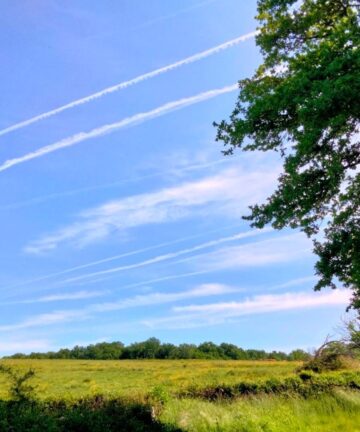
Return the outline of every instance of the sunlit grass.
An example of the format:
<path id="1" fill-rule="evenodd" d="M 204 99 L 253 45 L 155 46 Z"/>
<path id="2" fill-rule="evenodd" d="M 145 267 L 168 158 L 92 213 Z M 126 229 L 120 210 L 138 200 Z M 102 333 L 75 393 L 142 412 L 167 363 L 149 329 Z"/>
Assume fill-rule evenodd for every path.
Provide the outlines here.
<path id="1" fill-rule="evenodd" d="M 173 400 L 167 404 L 160 418 L 163 423 L 181 427 L 183 431 L 194 432 L 283 432 L 333 432 L 337 431 L 346 432 L 353 432 L 360 431 L 360 393 L 338 392 L 331 395 L 323 395 L 319 398 L 303 399 L 295 397 L 287 398 L 271 396 L 255 397 L 237 400 L 233 402 L 211 402 L 191 399 Z"/>
<path id="2" fill-rule="evenodd" d="M 96 393 L 111 396 L 139 396 L 147 394 L 154 386 L 160 385 L 174 392 L 180 391 L 194 385 L 201 387 L 222 384 L 232 384 L 237 381 L 262 379 L 273 377 L 283 377 L 293 374 L 294 370 L 299 364 L 295 362 L 257 361 L 166 360 L 133 360 L 111 361 L 53 360 L 6 360 L 2 362 L 21 370 L 32 368 L 37 372 L 33 383 L 37 385 L 39 397 L 44 399 L 73 398 L 88 396 Z M 0 375 L 0 398 L 4 398 L 6 394 L 5 378 Z"/>
<path id="3" fill-rule="evenodd" d="M 204 399 L 201 390 L 197 393 L 196 389 L 206 389 L 225 386 L 235 388 L 239 383 L 284 382 L 286 377 L 296 377 L 295 371 L 301 363 L 281 361 L 158 360 L 89 361 L 75 360 L 28 360 L 4 360 L 0 362 L 11 366 L 18 371 L 25 371 L 32 367 L 36 372 L 36 376 L 32 383 L 36 386 L 36 396 L 38 400 L 72 401 L 101 394 L 109 399 L 118 398 L 146 405 L 156 403 L 156 396 L 159 404 L 156 416 L 163 425 L 180 429 L 185 432 L 216 432 L 304 432 L 360 432 L 360 392 L 340 390 L 335 386 L 332 390 L 306 397 L 291 392 L 285 395 L 282 391 L 268 395 L 260 392 L 257 396 L 238 395 L 232 399 L 213 401 Z M 6 378 L 0 375 L 0 399 L 8 398 Z M 343 372 L 333 372 L 328 377 L 342 376 Z M 357 377 L 358 363 L 351 366 Z M 326 375 L 319 377 L 327 380 Z M 193 393 L 189 390 L 196 388 Z M 351 370 L 345 373 L 352 374 Z"/>

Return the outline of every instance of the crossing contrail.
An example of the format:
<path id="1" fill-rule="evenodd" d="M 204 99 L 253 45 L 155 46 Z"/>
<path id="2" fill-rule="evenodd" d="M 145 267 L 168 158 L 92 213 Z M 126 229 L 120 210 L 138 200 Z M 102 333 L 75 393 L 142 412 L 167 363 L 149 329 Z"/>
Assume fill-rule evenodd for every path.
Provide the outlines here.
<path id="1" fill-rule="evenodd" d="M 107 95 L 121 90 L 144 81 L 178 68 L 185 65 L 193 63 L 227 49 L 254 37 L 258 33 L 255 31 L 243 35 L 219 45 L 186 58 L 179 61 L 163 67 L 138 76 L 134 78 L 104 89 L 85 97 L 78 99 L 54 109 L 43 113 L 0 130 L 0 136 L 25 127 L 60 113 L 64 111 L 89 102 Z"/>
<path id="2" fill-rule="evenodd" d="M 141 123 L 147 120 L 158 117 L 172 111 L 213 98 L 220 95 L 231 92 L 238 89 L 238 83 L 225 87 L 204 92 L 197 95 L 181 99 L 167 103 L 150 111 L 139 113 L 121 120 L 117 122 L 99 127 L 87 132 L 81 132 L 26 154 L 22 156 L 5 161 L 0 167 L 0 172 L 8 169 L 14 166 L 45 155 L 61 149 L 75 145 L 83 141 L 107 134 L 128 126 Z"/>

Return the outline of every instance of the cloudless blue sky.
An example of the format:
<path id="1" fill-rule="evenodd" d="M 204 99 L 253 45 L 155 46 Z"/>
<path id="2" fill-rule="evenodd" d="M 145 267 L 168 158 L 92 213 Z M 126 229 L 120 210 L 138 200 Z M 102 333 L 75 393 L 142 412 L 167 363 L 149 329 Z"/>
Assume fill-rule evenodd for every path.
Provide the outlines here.
<path id="1" fill-rule="evenodd" d="M 154 336 L 173 343 L 211 341 L 235 343 L 243 347 L 290 350 L 297 347 L 310 348 L 319 343 L 336 325 L 345 311 L 347 294 L 342 291 L 313 293 L 314 276 L 311 244 L 302 234 L 292 231 L 253 231 L 241 218 L 249 204 L 265 199 L 274 188 L 282 164 L 275 154 L 236 154 L 231 158 L 223 158 L 212 122 L 228 118 L 236 99 L 236 90 L 200 102 L 17 165 L 0 173 L 0 355 L 18 351 L 47 350 L 105 340 L 119 340 L 128 343 Z M 256 1 L 231 0 L 122 0 L 118 1 L 70 0 L 3 0 L 1 17 L 0 130 L 93 93 L 193 55 L 255 30 Z M 211 56 L 0 136 L 0 163 L 20 157 L 59 140 L 157 108 L 167 103 L 228 86 L 253 73 L 262 60 L 253 38 Z"/>

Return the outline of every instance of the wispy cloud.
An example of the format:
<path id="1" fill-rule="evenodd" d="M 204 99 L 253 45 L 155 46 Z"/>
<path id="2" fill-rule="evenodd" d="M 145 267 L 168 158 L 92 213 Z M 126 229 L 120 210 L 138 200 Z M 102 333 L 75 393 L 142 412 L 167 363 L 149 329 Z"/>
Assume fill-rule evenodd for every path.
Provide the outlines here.
<path id="1" fill-rule="evenodd" d="M 226 285 L 218 284 L 203 284 L 192 289 L 184 291 L 167 293 L 155 292 L 144 295 L 136 295 L 136 296 L 106 303 L 91 304 L 85 308 L 79 309 L 56 311 L 34 316 L 18 323 L 5 325 L 0 325 L 0 332 L 4 332 L 29 328 L 38 327 L 86 319 L 91 318 L 94 314 L 130 308 L 170 303 L 193 298 L 221 295 L 236 292 L 235 288 Z"/>
<path id="2" fill-rule="evenodd" d="M 191 261 L 192 266 L 201 271 L 210 269 L 215 270 L 232 269 L 236 269 L 244 267 L 254 267 L 284 263 L 310 256 L 311 250 L 311 242 L 301 233 L 292 234 L 263 240 L 242 245 L 230 246 L 218 249 L 212 252 L 198 255 L 194 257 L 186 258 L 176 262 L 182 262 Z"/>
<path id="3" fill-rule="evenodd" d="M 33 327 L 50 325 L 84 319 L 89 317 L 88 311 L 82 310 L 70 310 L 68 311 L 58 311 L 37 315 L 25 320 L 15 324 L 5 325 L 0 325 L 0 331 L 5 332 L 15 330 L 20 330 Z"/>
<path id="4" fill-rule="evenodd" d="M 208 0 L 198 3 L 194 4 L 186 8 L 181 9 L 171 14 L 160 16 L 147 21 L 135 27 L 135 29 L 139 29 L 145 27 L 150 26 L 159 22 L 167 20 L 178 17 L 180 15 L 191 11 L 201 7 L 209 5 L 218 1 L 219 0 Z"/>
<path id="5" fill-rule="evenodd" d="M 53 250 L 63 243 L 69 243 L 78 248 L 104 239 L 114 232 L 149 224 L 172 222 L 189 217 L 205 214 L 219 214 L 238 219 L 249 204 L 264 199 L 271 190 L 276 180 L 279 171 L 278 167 L 267 168 L 260 166 L 250 172 L 238 169 L 230 169 L 221 171 L 216 175 L 198 180 L 184 183 L 178 186 L 166 188 L 156 191 L 109 201 L 97 207 L 82 212 L 75 222 L 39 239 L 32 242 L 24 248 L 25 252 L 37 254 Z"/>
<path id="6" fill-rule="evenodd" d="M 82 290 L 82 291 L 63 293 L 56 294 L 44 296 L 38 298 L 23 300 L 14 301 L 8 302 L 4 302 L 0 303 L 0 305 L 22 304 L 45 303 L 63 301 L 68 301 L 89 299 L 91 298 L 103 296 L 109 293 L 109 291 L 90 291 Z"/>
<path id="7" fill-rule="evenodd" d="M 258 32 L 250 32 L 219 45 L 186 58 L 166 66 L 141 75 L 132 79 L 120 83 L 102 90 L 80 99 L 75 100 L 67 104 L 54 109 L 8 127 L 0 130 L 0 136 L 25 127 L 60 113 L 64 111 L 87 103 L 107 95 L 121 90 L 170 71 L 185 65 L 193 63 L 227 49 L 254 37 Z"/>
<path id="8" fill-rule="evenodd" d="M 318 277 L 314 276 L 305 276 L 307 277 L 298 278 L 291 280 L 282 284 L 277 285 L 274 289 L 280 289 L 287 288 L 291 287 L 305 284 L 309 282 L 314 282 L 318 280 Z"/>
<path id="9" fill-rule="evenodd" d="M 189 172 L 206 169 L 233 162 L 234 158 L 224 158 L 195 164 L 179 164 L 170 169 L 154 172 L 150 174 L 124 178 L 113 182 L 75 189 L 67 190 L 60 192 L 36 197 L 26 200 L 11 202 L 0 206 L 0 210 L 9 210 L 36 205 L 52 200 L 54 200 L 65 197 L 74 196 L 80 194 L 107 189 L 112 189 L 126 184 L 139 182 L 145 180 L 149 180 L 157 177 L 176 176 L 184 175 Z"/>
<path id="10" fill-rule="evenodd" d="M 129 127 L 166 114 L 184 107 L 191 105 L 234 91 L 239 87 L 236 83 L 219 89 L 212 90 L 193 96 L 167 103 L 150 111 L 139 113 L 121 120 L 117 122 L 99 127 L 87 132 L 81 132 L 61 140 L 19 157 L 7 160 L 0 167 L 0 172 L 7 170 L 14 166 L 62 149 L 73 146 L 81 142 L 111 133 L 122 128 Z"/>
<path id="11" fill-rule="evenodd" d="M 234 318 L 246 315 L 257 314 L 324 307 L 343 306 L 348 305 L 351 294 L 350 290 L 339 289 L 328 292 L 305 292 L 289 293 L 274 295 L 262 295 L 256 296 L 240 301 L 223 302 L 198 305 L 179 306 L 172 309 L 175 314 L 165 317 L 146 320 L 142 320 L 143 324 L 152 328 L 165 327 L 170 329 L 194 327 L 219 324 Z"/>
<path id="12" fill-rule="evenodd" d="M 165 293 L 160 292 L 145 294 L 147 295 L 139 295 L 123 300 L 116 302 L 111 302 L 94 305 L 89 308 L 91 312 L 104 312 L 121 309 L 151 305 L 157 305 L 167 303 L 171 303 L 183 300 L 194 298 L 213 296 L 233 293 L 237 291 L 235 288 L 221 284 L 211 283 L 213 284 L 204 284 L 190 290 L 177 292 Z"/>
<path id="13" fill-rule="evenodd" d="M 45 350 L 49 349 L 49 345 L 48 341 L 44 340 L 26 340 L 16 341 L 10 340 L 12 341 L 0 341 L 0 352 L 5 353 L 9 353 L 20 352 L 24 353 L 36 350 Z"/>
<path id="14" fill-rule="evenodd" d="M 77 281 L 116 273 L 128 270 L 132 270 L 166 261 L 195 252 L 217 246 L 222 244 L 239 240 L 263 234 L 270 231 L 268 228 L 263 230 L 256 230 L 240 233 L 230 236 L 210 241 L 188 248 L 164 254 L 145 260 L 132 264 L 114 267 L 109 269 L 88 273 L 63 280 L 63 283 L 72 283 Z"/>
<path id="15" fill-rule="evenodd" d="M 17 288 L 38 282 L 50 279 L 77 271 L 111 262 L 124 258 L 163 248 L 167 246 L 171 246 L 211 234 L 225 231 L 230 229 L 238 228 L 239 224 L 234 225 L 224 226 L 223 227 L 216 229 L 204 231 L 198 234 L 185 236 L 172 241 L 164 242 L 150 246 L 110 256 L 100 259 L 64 269 L 59 271 L 36 277 L 11 286 L 10 289 Z"/>

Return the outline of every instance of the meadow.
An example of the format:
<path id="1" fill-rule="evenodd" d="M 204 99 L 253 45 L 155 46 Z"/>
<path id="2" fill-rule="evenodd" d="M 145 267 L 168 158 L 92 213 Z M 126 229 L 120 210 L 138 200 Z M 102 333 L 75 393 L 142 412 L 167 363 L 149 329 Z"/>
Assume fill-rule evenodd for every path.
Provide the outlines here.
<path id="1" fill-rule="evenodd" d="M 318 375 L 306 374 L 300 377 L 296 371 L 301 363 L 288 361 L 243 361 L 199 360 L 124 360 L 120 361 L 72 360 L 2 360 L 0 363 L 23 373 L 31 367 L 36 373 L 31 382 L 35 387 L 35 402 L 22 409 L 21 416 L 27 424 L 33 424 L 36 413 L 41 412 L 36 421 L 46 422 L 33 428 L 25 429 L 22 422 L 17 430 L 50 430 L 59 431 L 68 430 L 95 431 L 99 430 L 150 431 L 204 431 L 281 432 L 304 431 L 316 432 L 339 431 L 360 431 L 360 370 L 356 364 L 352 370 L 333 372 Z M 13 408 L 9 399 L 7 378 L 0 374 L 0 431 L 8 430 L 6 421 L 2 429 L 1 416 L 7 417 Z M 12 414 L 12 421 L 20 416 Z M 108 423 L 120 419 L 118 423 Z"/>
<path id="2" fill-rule="evenodd" d="M 282 361 L 236 361 L 202 360 L 106 360 L 2 360 L 2 364 L 9 365 L 21 371 L 31 368 L 37 372 L 33 381 L 37 388 L 37 393 L 41 399 L 73 399 L 100 394 L 110 397 L 122 397 L 143 398 L 155 387 L 161 386 L 170 393 L 181 392 L 194 385 L 201 388 L 244 381 L 278 377 L 284 377 L 292 375 L 295 368 L 301 363 Z M 6 377 L 0 375 L 0 398 L 6 397 Z"/>

